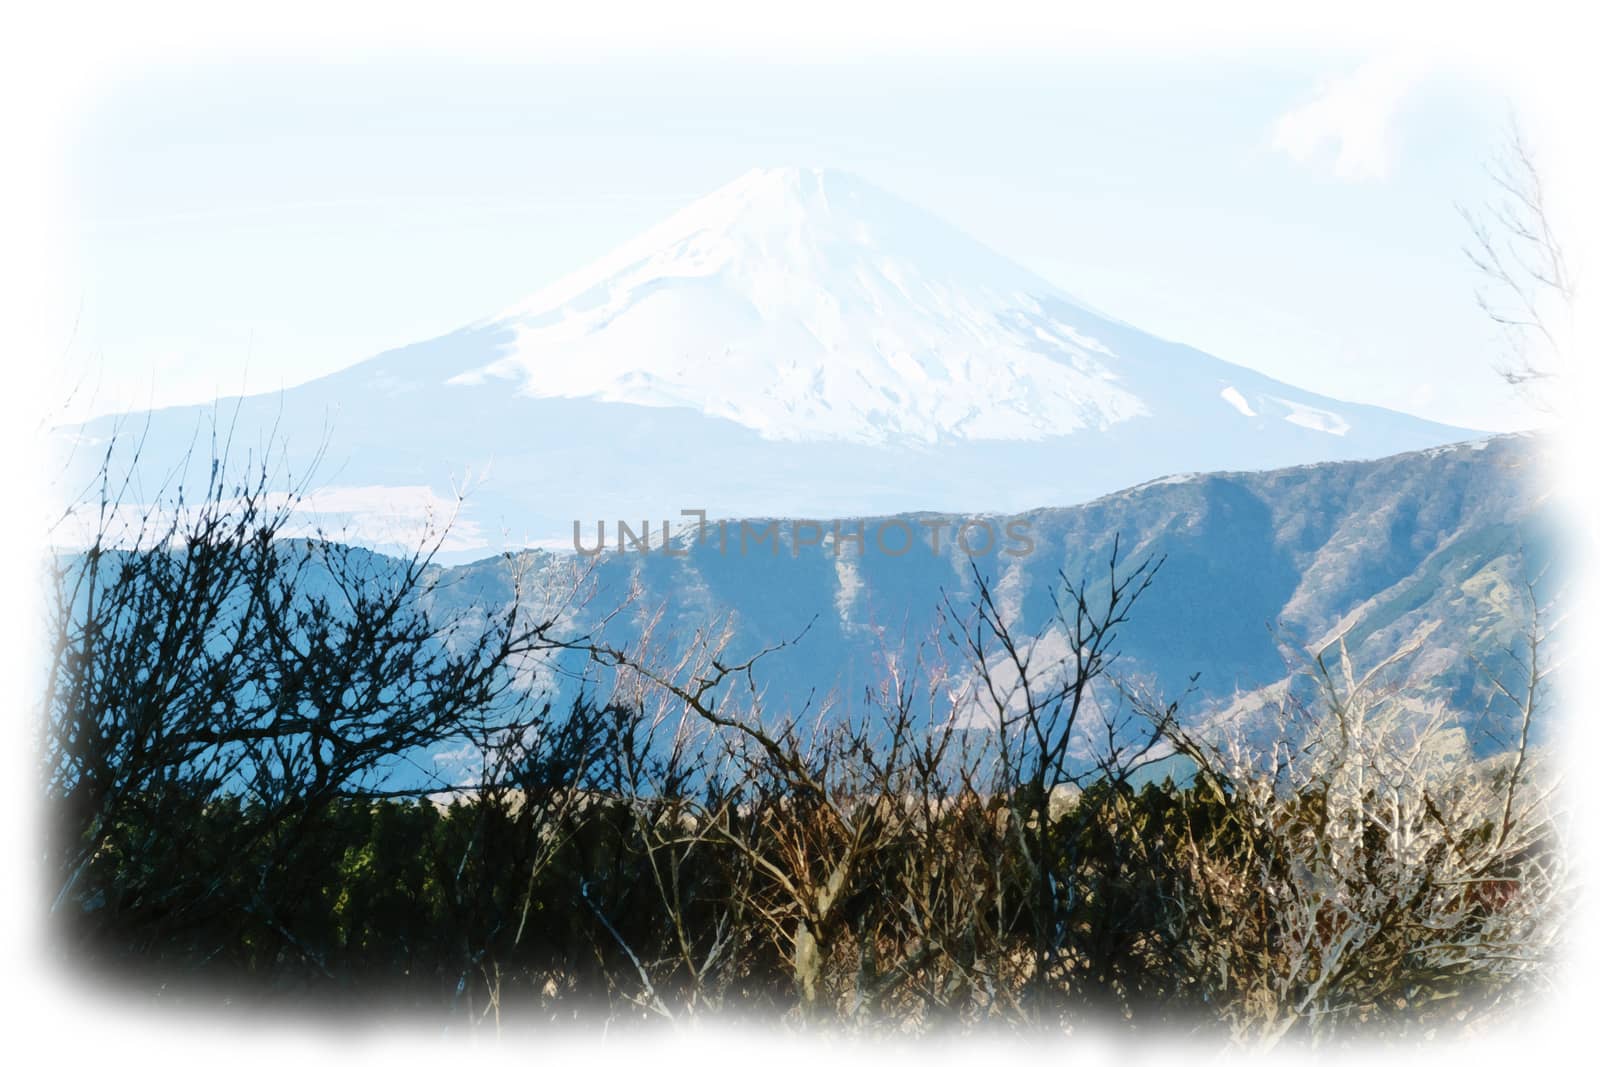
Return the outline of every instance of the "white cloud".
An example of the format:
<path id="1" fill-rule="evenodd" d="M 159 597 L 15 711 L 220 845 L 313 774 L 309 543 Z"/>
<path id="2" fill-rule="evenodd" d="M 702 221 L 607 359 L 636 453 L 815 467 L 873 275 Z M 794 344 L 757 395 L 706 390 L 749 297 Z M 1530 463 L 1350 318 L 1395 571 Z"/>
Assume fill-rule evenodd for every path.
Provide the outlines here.
<path id="1" fill-rule="evenodd" d="M 1334 176 L 1349 181 L 1381 179 L 1387 175 L 1390 162 L 1391 126 L 1400 102 L 1424 73 L 1417 63 L 1390 57 L 1369 61 L 1350 74 L 1325 84 L 1315 98 L 1281 116 L 1272 127 L 1272 147 L 1303 164 L 1316 165 L 1323 146 L 1330 143 L 1335 149 L 1332 165 Z"/>
<path id="2" fill-rule="evenodd" d="M 329 486 L 306 492 L 285 532 L 292 536 L 332 536 L 340 540 L 389 549 L 415 550 L 418 545 L 439 541 L 440 550 L 448 552 L 480 549 L 488 545 L 478 523 L 461 516 L 457 502 L 424 485 L 394 486 Z M 269 508 L 290 503 L 282 494 L 271 493 L 267 502 Z"/>
<path id="3" fill-rule="evenodd" d="M 325 537 L 387 551 L 410 552 L 437 541 L 441 552 L 461 552 L 483 549 L 488 543 L 478 522 L 461 515 L 457 501 L 421 484 L 396 486 L 328 486 L 306 492 L 297 502 L 281 491 L 264 492 L 256 502 L 269 515 L 286 508 L 292 511 L 281 532 L 289 537 Z M 203 506 L 186 505 L 180 510 L 168 504 L 121 503 L 112 507 L 103 518 L 94 507 L 75 509 L 55 527 L 49 540 L 54 548 L 69 551 L 80 549 L 99 538 L 105 544 L 121 548 L 152 545 L 152 539 L 173 529 L 184 530 L 202 514 Z M 237 512 L 243 501 L 224 502 L 222 513 Z"/>

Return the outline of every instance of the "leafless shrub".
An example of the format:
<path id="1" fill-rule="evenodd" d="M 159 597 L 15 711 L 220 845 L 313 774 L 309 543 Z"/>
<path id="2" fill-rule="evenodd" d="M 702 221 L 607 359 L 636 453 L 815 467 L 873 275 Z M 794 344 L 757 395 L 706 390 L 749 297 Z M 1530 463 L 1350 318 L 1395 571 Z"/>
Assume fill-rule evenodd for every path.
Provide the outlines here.
<path id="1" fill-rule="evenodd" d="M 1203 739 L 1169 724 L 1168 733 L 1195 765 L 1208 816 L 1190 822 L 1176 907 L 1175 969 L 1195 977 L 1239 1041 L 1271 1045 L 1293 1033 L 1318 1041 L 1364 1028 L 1429 1031 L 1489 1018 L 1548 980 L 1567 897 L 1561 825 L 1552 775 L 1529 743 L 1531 723 L 1541 707 L 1547 669 L 1538 658 L 1546 638 L 1539 613 L 1527 637 L 1527 673 L 1520 693 L 1498 678 L 1495 684 L 1521 707 L 1520 739 L 1512 751 L 1492 759 L 1474 759 L 1460 715 L 1441 703 L 1420 701 L 1386 678 L 1390 669 L 1419 649 L 1415 641 L 1372 669 L 1358 670 L 1341 638 L 1311 658 L 1320 694 L 1309 706 L 1285 704 L 1285 728 L 1271 747 L 1247 746 L 1236 736 Z"/>

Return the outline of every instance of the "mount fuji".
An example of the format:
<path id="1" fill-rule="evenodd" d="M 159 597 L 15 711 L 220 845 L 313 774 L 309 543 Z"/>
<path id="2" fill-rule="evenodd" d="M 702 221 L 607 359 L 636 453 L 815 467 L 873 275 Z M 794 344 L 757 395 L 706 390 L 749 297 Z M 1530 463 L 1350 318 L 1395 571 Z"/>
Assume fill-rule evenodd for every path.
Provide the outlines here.
<path id="1" fill-rule="evenodd" d="M 610 254 L 503 312 L 439 338 L 391 351 L 281 394 L 98 420 L 75 429 L 79 443 L 139 430 L 146 463 L 175 463 L 212 418 L 226 423 L 235 445 L 276 442 L 296 471 L 320 456 L 311 504 L 323 523 L 356 541 L 403 544 L 416 521 L 465 494 L 443 558 L 465 559 L 524 545 L 571 544 L 574 521 L 677 518 L 684 508 L 704 508 L 718 516 L 835 517 L 915 511 L 1007 512 L 1075 504 L 1139 482 L 1190 471 L 1267 469 L 1330 460 L 1374 458 L 1479 436 L 1473 432 L 1314 394 L 1106 317 L 935 217 L 849 174 L 774 168 L 748 172 Z"/>

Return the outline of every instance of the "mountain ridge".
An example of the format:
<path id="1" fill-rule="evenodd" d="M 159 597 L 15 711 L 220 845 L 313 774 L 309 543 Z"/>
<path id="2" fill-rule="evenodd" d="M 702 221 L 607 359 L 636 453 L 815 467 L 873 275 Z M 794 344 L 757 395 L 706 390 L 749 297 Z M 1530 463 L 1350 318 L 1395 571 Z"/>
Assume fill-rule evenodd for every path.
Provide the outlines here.
<path id="1" fill-rule="evenodd" d="M 781 717 L 815 701 L 853 715 L 864 691 L 883 683 L 893 662 L 909 664 L 942 648 L 938 620 L 969 601 L 981 573 L 1018 636 L 1049 642 L 1053 601 L 1063 572 L 1098 596 L 1113 544 L 1125 560 L 1164 559 L 1156 580 L 1119 636 L 1118 672 L 1168 699 L 1180 699 L 1189 724 L 1240 715 L 1266 733 L 1274 700 L 1305 691 L 1307 656 L 1342 636 L 1357 667 L 1375 667 L 1425 632 L 1425 647 L 1389 673 L 1420 700 L 1444 700 L 1467 713 L 1479 752 L 1498 751 L 1518 710 L 1495 696 L 1491 676 L 1515 677 L 1514 655 L 1533 614 L 1521 585 L 1560 557 L 1556 508 L 1536 477 L 1548 444 L 1536 434 L 1507 434 L 1378 460 L 1312 464 L 1274 471 L 1202 474 L 1181 482 L 1152 482 L 1071 507 L 1028 512 L 1035 549 L 1018 557 L 996 551 L 975 557 L 953 550 L 950 532 L 936 554 L 913 514 L 847 518 L 866 523 L 867 551 L 837 555 L 826 540 L 794 549 L 794 520 L 781 520 L 776 552 L 762 543 L 743 552 L 682 532 L 679 554 L 608 550 L 589 561 L 549 550 L 457 566 L 441 571 L 441 607 L 500 602 L 509 595 L 509 575 L 529 565 L 553 589 L 590 567 L 591 595 L 570 623 L 580 633 L 631 597 L 634 608 L 611 622 L 607 640 L 633 641 L 659 609 L 676 640 L 732 626 L 729 662 L 788 643 L 761 662 L 765 712 Z M 921 542 L 916 551 L 890 556 L 872 548 L 875 528 L 904 519 Z M 578 656 L 557 673 L 570 677 L 584 670 Z"/>

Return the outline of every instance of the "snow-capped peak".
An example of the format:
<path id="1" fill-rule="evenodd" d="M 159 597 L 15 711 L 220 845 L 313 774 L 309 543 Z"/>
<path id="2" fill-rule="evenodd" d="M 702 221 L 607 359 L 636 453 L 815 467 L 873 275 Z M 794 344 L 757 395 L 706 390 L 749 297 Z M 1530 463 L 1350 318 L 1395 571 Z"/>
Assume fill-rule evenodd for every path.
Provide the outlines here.
<path id="1" fill-rule="evenodd" d="M 1100 315 L 935 217 L 847 174 L 765 169 L 746 174 L 590 266 L 494 318 L 388 353 L 292 390 L 243 402 L 236 433 L 316 443 L 342 480 L 329 484 L 359 529 L 388 529 L 423 503 L 454 500 L 466 472 L 478 472 L 456 527 L 475 547 L 570 541 L 575 517 L 670 517 L 691 506 L 729 517 L 882 515 L 903 512 L 1013 512 L 1085 501 L 1178 470 L 1248 470 L 1389 454 L 1461 440 L 1473 433 L 1311 393 Z M 193 441 L 192 410 L 157 417 L 149 441 L 165 441 L 174 465 Z M 91 438 L 117 432 L 110 424 L 84 431 Z"/>
<path id="2" fill-rule="evenodd" d="M 651 406 L 683 406 L 739 423 L 775 440 L 933 441 L 948 439 L 1034 439 L 1107 426 L 1148 411 L 1121 379 L 1116 352 L 1064 322 L 1054 309 L 1076 306 L 1052 286 L 927 213 L 849 174 L 782 167 L 748 172 L 590 266 L 538 292 L 495 320 L 514 331 L 515 342 L 500 359 L 453 379 L 462 385 L 504 376 L 532 397 L 581 397 Z"/>

